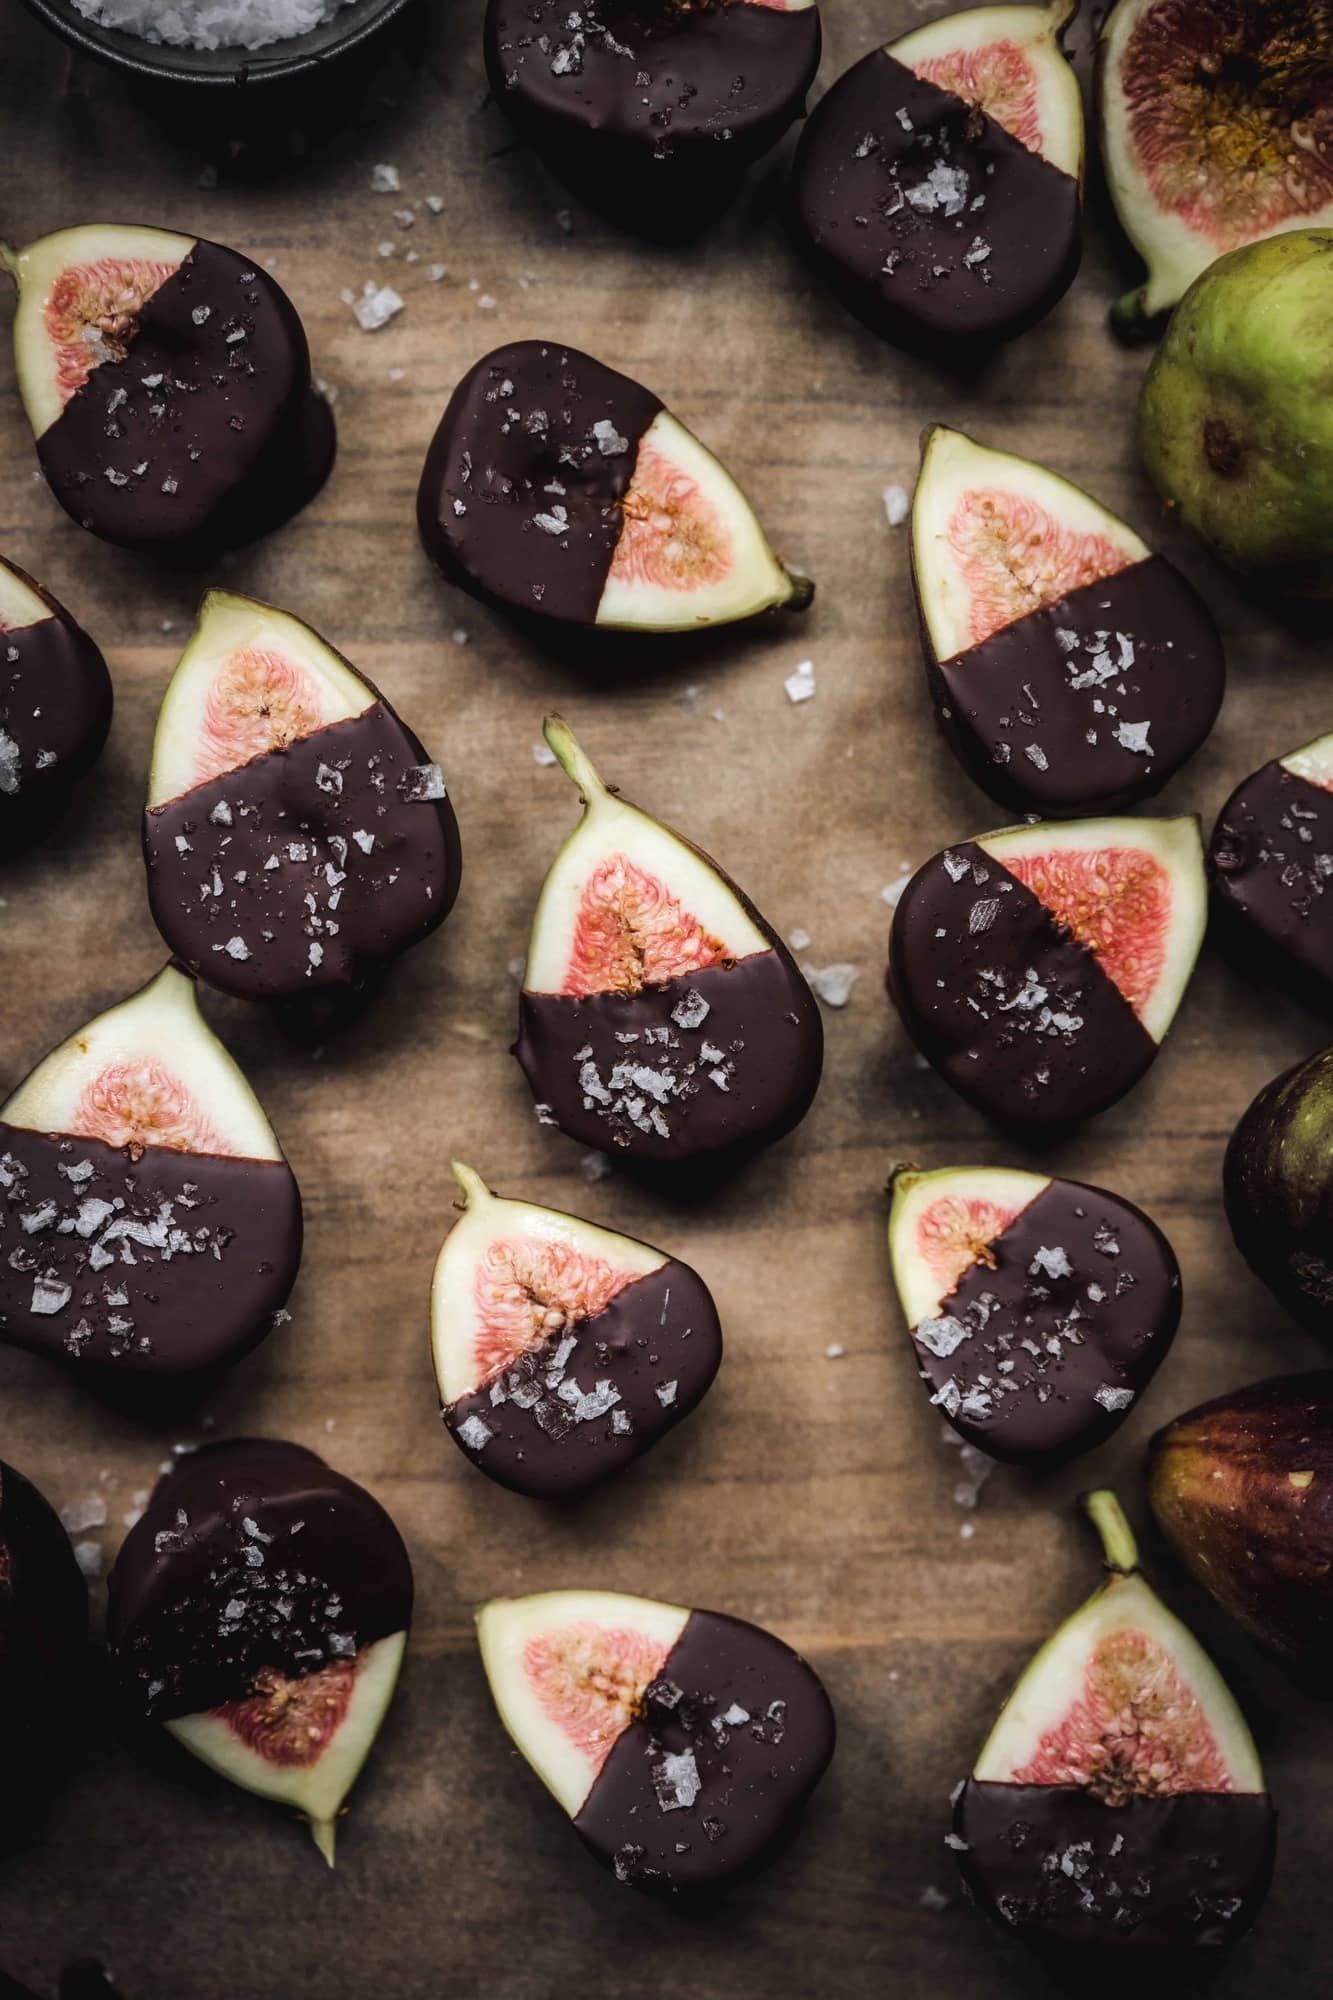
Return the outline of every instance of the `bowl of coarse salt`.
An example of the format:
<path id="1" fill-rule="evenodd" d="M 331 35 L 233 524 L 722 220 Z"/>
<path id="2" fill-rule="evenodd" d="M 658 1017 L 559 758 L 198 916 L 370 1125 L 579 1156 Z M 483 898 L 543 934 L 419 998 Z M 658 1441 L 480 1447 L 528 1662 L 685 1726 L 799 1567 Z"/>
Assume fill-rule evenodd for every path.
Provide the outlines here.
<path id="1" fill-rule="evenodd" d="M 142 76 L 172 82 L 236 87 L 302 76 L 335 56 L 340 57 L 378 33 L 410 0 L 23 0 L 28 9 L 76 49 Z"/>

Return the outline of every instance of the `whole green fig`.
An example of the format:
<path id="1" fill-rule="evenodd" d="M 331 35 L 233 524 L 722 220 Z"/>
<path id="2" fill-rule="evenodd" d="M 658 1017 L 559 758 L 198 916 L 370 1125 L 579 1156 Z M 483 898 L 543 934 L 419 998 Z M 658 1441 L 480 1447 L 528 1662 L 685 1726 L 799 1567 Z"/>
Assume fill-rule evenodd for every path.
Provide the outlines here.
<path id="1" fill-rule="evenodd" d="M 1331 1046 L 1278 1076 L 1260 1092 L 1238 1122 L 1227 1147 L 1223 1176 L 1224 1206 L 1238 1249 L 1280 1302 L 1309 1329 L 1333 1344 L 1333 1050 Z"/>
<path id="2" fill-rule="evenodd" d="M 1333 229 L 1307 228 L 1279 234 L 1221 256 L 1204 271 L 1178 304 L 1143 386 L 1139 406 L 1139 444 L 1148 470 L 1166 500 L 1219 557 L 1266 588 L 1288 596 L 1333 597 Z"/>

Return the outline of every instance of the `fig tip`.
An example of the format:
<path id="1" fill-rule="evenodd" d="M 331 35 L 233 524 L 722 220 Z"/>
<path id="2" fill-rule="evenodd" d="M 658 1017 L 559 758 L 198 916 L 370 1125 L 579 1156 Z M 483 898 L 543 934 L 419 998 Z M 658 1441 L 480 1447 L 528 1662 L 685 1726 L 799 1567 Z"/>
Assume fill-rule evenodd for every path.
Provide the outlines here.
<path id="1" fill-rule="evenodd" d="M 543 735 L 563 771 L 577 786 L 585 804 L 590 804 L 596 798 L 606 796 L 607 789 L 563 716 L 553 711 L 546 716 L 543 723 Z"/>
<path id="2" fill-rule="evenodd" d="M 1138 1569 L 1138 1548 L 1132 1529 L 1115 1493 L 1109 1487 L 1082 1493 L 1078 1503 L 1097 1531 L 1102 1543 L 1104 1563 L 1115 1574 L 1129 1575 Z"/>
<path id="3" fill-rule="evenodd" d="M 464 1162 L 455 1159 L 450 1162 L 452 1175 L 466 1197 L 466 1206 L 471 1207 L 474 1202 L 489 1197 L 490 1190 L 479 1174 Z"/>
<path id="4" fill-rule="evenodd" d="M 335 1823 L 333 1819 L 327 1820 L 311 1820 L 309 1824 L 312 1837 L 317 1848 L 331 1870 L 335 1868 Z"/>
<path id="5" fill-rule="evenodd" d="M 788 568 L 786 572 L 791 588 L 785 606 L 787 610 L 800 612 L 808 609 L 816 594 L 816 586 L 813 580 L 799 571 Z"/>

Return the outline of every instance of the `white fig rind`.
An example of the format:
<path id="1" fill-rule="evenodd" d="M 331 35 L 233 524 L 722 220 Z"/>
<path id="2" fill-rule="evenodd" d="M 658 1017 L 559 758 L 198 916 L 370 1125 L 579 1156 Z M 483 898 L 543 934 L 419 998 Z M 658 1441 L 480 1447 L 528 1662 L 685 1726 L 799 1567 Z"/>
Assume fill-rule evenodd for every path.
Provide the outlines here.
<path id="1" fill-rule="evenodd" d="M 928 1264 L 917 1248 L 917 1230 L 925 1214 L 942 1198 L 985 1202 L 1015 1214 L 1023 1210 L 1051 1185 L 1050 1177 L 1015 1169 L 967 1167 L 942 1169 L 924 1173 L 905 1172 L 895 1177 L 889 1223 L 889 1249 L 894 1280 L 906 1322 L 911 1329 L 939 1316 L 943 1296 Z"/>
<path id="2" fill-rule="evenodd" d="M 51 606 L 26 580 L 0 558 L 0 634 L 25 629 L 54 616 Z"/>
<path id="3" fill-rule="evenodd" d="M 1322 789 L 1333 789 L 1333 733 L 1319 738 L 1278 759 L 1283 769 Z"/>
<path id="4" fill-rule="evenodd" d="M 1066 0 L 1055 0 L 1050 6 L 995 5 L 946 14 L 888 45 L 886 52 L 911 70 L 935 58 L 986 47 L 1000 41 L 1012 43 L 1027 54 L 1035 77 L 1041 154 L 1048 163 L 1082 184 L 1085 146 L 1082 101 L 1077 78 L 1057 39 L 1075 10 Z"/>

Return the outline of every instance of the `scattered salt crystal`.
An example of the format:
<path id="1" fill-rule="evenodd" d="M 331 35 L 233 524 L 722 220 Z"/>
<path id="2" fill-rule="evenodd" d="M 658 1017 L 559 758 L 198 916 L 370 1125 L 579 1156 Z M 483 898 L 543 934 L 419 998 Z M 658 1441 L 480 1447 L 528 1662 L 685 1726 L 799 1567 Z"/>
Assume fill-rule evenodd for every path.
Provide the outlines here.
<path id="1" fill-rule="evenodd" d="M 74 1544 L 74 1556 L 82 1573 L 86 1578 L 93 1579 L 100 1577 L 103 1566 L 103 1552 L 99 1544 L 88 1539 Z"/>
<path id="2" fill-rule="evenodd" d="M 429 802 L 445 799 L 447 793 L 441 770 L 437 764 L 431 763 L 410 768 L 403 773 L 399 783 L 400 793 L 406 802 Z"/>
<path id="3" fill-rule="evenodd" d="M 1073 1268 L 1063 1247 L 1038 1247 L 1029 1266 L 1029 1275 L 1043 1274 L 1053 1279 L 1073 1276 Z"/>
<path id="4" fill-rule="evenodd" d="M 456 1434 L 468 1449 L 478 1452 L 482 1451 L 491 1440 L 494 1434 L 479 1415 L 473 1414 L 460 1425 Z"/>
<path id="5" fill-rule="evenodd" d="M 370 183 L 371 191 L 378 193 L 390 193 L 399 191 L 401 185 L 399 172 L 394 165 L 387 163 L 379 163 L 372 168 Z"/>
<path id="6" fill-rule="evenodd" d="M 353 830 L 352 839 L 362 853 L 369 855 L 373 849 L 375 844 L 375 837 L 373 833 L 361 829 Z"/>
<path id="7" fill-rule="evenodd" d="M 846 1350 L 842 1344 L 834 1342 L 826 1346 L 825 1353 L 825 1358 L 832 1360 L 843 1358 Z"/>
<path id="8" fill-rule="evenodd" d="M 601 1182 L 611 1171 L 611 1162 L 606 1154 L 593 1150 L 589 1150 L 583 1154 L 580 1160 L 580 1169 L 585 1179 L 592 1183 Z"/>
<path id="9" fill-rule="evenodd" d="M 847 1004 L 853 984 L 859 976 L 859 968 L 851 964 L 839 962 L 820 968 L 804 965 L 801 969 L 807 981 L 820 1000 L 833 1007 L 840 1008 Z"/>
<path id="10" fill-rule="evenodd" d="M 383 286 L 369 291 L 351 302 L 353 313 L 363 331 L 374 331 L 380 329 L 404 307 L 404 300 L 391 286 Z"/>
<path id="11" fill-rule="evenodd" d="M 658 1402 L 665 1408 L 670 1407 L 676 1400 L 678 1385 L 678 1381 L 674 1379 L 657 1386 L 655 1392 Z"/>
<path id="12" fill-rule="evenodd" d="M 1116 739 L 1122 747 L 1131 752 L 1151 757 L 1154 753 L 1148 741 L 1148 735 L 1151 725 L 1150 719 L 1134 723 L 1120 721 L 1114 732 Z"/>
<path id="13" fill-rule="evenodd" d="M 968 1509 L 977 1507 L 980 1490 L 994 1469 L 996 1461 L 961 1437 L 951 1426 L 945 1426 L 942 1432 L 944 1442 L 959 1453 L 958 1468 L 961 1475 L 953 1488 L 953 1499 L 956 1505 Z"/>
<path id="14" fill-rule="evenodd" d="M 426 266 L 424 274 L 427 280 L 432 283 L 440 283 L 446 275 L 446 268 L 443 264 L 431 263 Z"/>
<path id="15" fill-rule="evenodd" d="M 652 1776 L 659 1808 L 663 1813 L 693 1807 L 703 1787 L 693 1750 L 688 1748 L 678 1753 L 666 1752 L 652 1768 Z"/>
<path id="16" fill-rule="evenodd" d="M 611 420 L 604 419 L 596 422 L 592 427 L 592 434 L 596 442 L 600 454 L 607 457 L 623 455 L 628 449 L 628 439 L 617 432 Z"/>
<path id="17" fill-rule="evenodd" d="M 785 678 L 784 685 L 788 698 L 794 705 L 812 699 L 816 691 L 813 662 L 808 660 L 799 663 L 794 672 Z"/>
<path id="18" fill-rule="evenodd" d="M 1094 1393 L 1094 1401 L 1109 1412 L 1119 1412 L 1129 1408 L 1135 1398 L 1132 1390 L 1102 1384 Z"/>
<path id="19" fill-rule="evenodd" d="M 882 900 L 891 908 L 895 909 L 910 878 L 905 871 L 897 880 L 886 885 L 880 892 Z"/>
<path id="20" fill-rule="evenodd" d="M 690 988 L 680 1002 L 673 1008 L 671 1017 L 677 1026 L 686 1031 L 700 1028 L 711 1011 L 710 1003 L 696 989 Z"/>
<path id="21" fill-rule="evenodd" d="M 63 1311 L 68 1304 L 72 1295 L 72 1287 L 52 1275 L 42 1274 L 35 1279 L 30 1305 L 33 1314 L 49 1316 Z"/>
<path id="22" fill-rule="evenodd" d="M 62 1525 L 68 1534 L 73 1535 L 105 1525 L 107 1518 L 107 1508 L 102 1496 L 90 1496 L 87 1500 L 67 1504 L 59 1509 L 59 1515 Z"/>
<path id="23" fill-rule="evenodd" d="M 425 205 L 430 212 L 437 215 L 443 212 L 445 205 L 443 197 L 437 194 L 425 196 Z"/>
<path id="24" fill-rule="evenodd" d="M 812 941 L 809 933 L 802 928 L 795 928 L 788 934 L 788 941 L 793 949 L 799 951 L 807 949 Z"/>
<path id="25" fill-rule="evenodd" d="M 900 526 L 909 514 L 909 500 L 906 490 L 900 485 L 893 484 L 882 488 L 882 495 L 888 526 L 895 527 Z"/>
<path id="26" fill-rule="evenodd" d="M 532 756 L 535 764 L 542 767 L 549 767 L 556 763 L 555 754 L 546 743 L 542 742 L 532 745 Z"/>
<path id="27" fill-rule="evenodd" d="M 950 1908 L 953 1899 L 934 1885 L 928 1885 L 922 1890 L 918 1899 L 919 1907 L 934 1913 L 940 1913 Z"/>
<path id="28" fill-rule="evenodd" d="M 242 962 L 247 961 L 252 954 L 241 936 L 237 935 L 230 938 L 223 948 L 226 954 L 235 961 Z"/>

